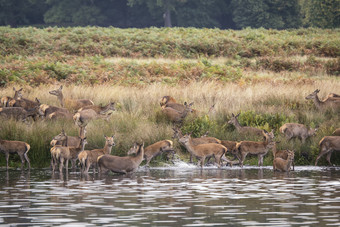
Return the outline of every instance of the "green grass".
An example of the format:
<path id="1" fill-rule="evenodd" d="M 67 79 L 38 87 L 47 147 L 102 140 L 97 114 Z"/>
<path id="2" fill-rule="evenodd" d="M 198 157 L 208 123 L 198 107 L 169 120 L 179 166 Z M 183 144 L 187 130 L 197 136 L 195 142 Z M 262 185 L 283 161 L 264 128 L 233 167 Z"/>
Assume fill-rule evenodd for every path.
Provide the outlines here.
<path id="1" fill-rule="evenodd" d="M 339 29 L 328 30 L 314 29 L 283 30 L 247 29 L 239 31 L 213 29 L 175 28 L 120 29 L 116 28 L 79 27 L 71 28 L 18 28 L 0 27 L 0 96 L 13 96 L 12 87 L 24 87 L 24 96 L 33 99 L 38 96 L 42 103 L 59 105 L 55 97 L 47 93 L 63 83 L 65 96 L 69 98 L 85 98 L 93 100 L 95 104 L 105 104 L 112 100 L 117 102 L 117 110 L 108 122 L 97 120 L 88 125 L 88 149 L 101 148 L 104 144 L 103 135 L 116 135 L 116 145 L 113 149 L 113 154 L 124 155 L 133 142 L 142 140 L 148 145 L 163 139 L 172 139 L 172 126 L 163 115 L 159 106 L 160 99 L 165 95 L 174 96 L 179 103 L 194 101 L 194 108 L 199 111 L 199 115 L 188 117 L 183 127 L 183 132 L 192 132 L 197 137 L 209 130 L 211 136 L 226 140 L 258 140 L 254 137 L 246 137 L 238 134 L 233 126 L 226 124 L 232 114 L 240 113 L 240 124 L 269 130 L 274 128 L 276 139 L 280 141 L 279 149 L 293 149 L 297 150 L 296 165 L 312 165 L 318 153 L 318 143 L 323 136 L 328 135 L 336 128 L 340 127 L 339 111 L 319 112 L 310 101 L 305 101 L 305 96 L 319 87 L 321 98 L 331 92 L 336 93 L 340 90 L 339 71 L 340 48 Z M 72 121 L 39 121 L 28 124 L 0 119 L 0 138 L 25 141 L 31 144 L 30 158 L 34 167 L 44 167 L 49 165 L 49 143 L 52 137 L 56 135 L 64 128 L 69 135 L 77 135 L 78 129 Z M 287 122 L 299 122 L 312 127 L 319 126 L 318 134 L 303 144 L 298 140 L 287 142 L 278 132 L 278 127 Z M 189 154 L 175 141 L 175 147 L 181 158 L 187 160 Z M 340 155 L 333 154 L 332 160 L 336 165 L 340 165 Z M 11 165 L 21 165 L 16 156 L 11 155 Z M 271 165 L 272 157 L 269 153 L 264 160 L 266 165 Z M 257 158 L 247 158 L 246 164 L 257 164 Z M 208 110 L 214 103 L 216 107 L 214 112 L 208 114 Z M 5 165 L 4 156 L 0 153 L 0 165 Z M 153 164 L 165 161 L 161 156 Z M 320 165 L 327 163 L 322 159 Z"/>

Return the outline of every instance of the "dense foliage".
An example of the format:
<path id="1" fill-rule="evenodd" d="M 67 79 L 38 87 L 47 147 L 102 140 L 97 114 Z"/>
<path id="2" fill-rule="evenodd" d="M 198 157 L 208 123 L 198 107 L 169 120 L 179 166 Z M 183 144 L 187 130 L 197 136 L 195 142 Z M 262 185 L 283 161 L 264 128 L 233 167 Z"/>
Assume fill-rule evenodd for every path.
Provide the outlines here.
<path id="1" fill-rule="evenodd" d="M 148 27 L 152 26 L 161 27 L 163 26 L 220 28 L 225 29 L 233 29 L 249 27 L 256 28 L 262 27 L 279 29 L 296 28 L 304 26 L 309 26 L 325 28 L 336 28 L 340 26 L 339 7 L 339 0 L 288 0 L 284 1 L 276 0 L 163 0 L 70 0 L 0 0 L 0 25 L 9 25 L 13 27 L 28 25 L 45 26 L 55 25 L 60 26 L 85 26 L 89 25 L 104 26 L 111 26 L 124 28 L 129 27 Z"/>

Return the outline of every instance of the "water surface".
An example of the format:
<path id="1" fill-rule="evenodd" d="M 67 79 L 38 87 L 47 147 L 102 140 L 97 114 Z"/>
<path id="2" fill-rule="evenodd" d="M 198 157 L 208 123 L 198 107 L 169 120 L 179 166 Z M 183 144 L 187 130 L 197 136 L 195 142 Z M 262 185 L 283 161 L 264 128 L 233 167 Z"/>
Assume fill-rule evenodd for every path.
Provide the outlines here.
<path id="1" fill-rule="evenodd" d="M 96 226 L 100 225 L 119 226 L 251 226 L 340 226 L 340 167 L 325 168 L 321 167 L 296 167 L 296 171 L 288 173 L 274 173 L 271 168 L 246 167 L 242 169 L 238 167 L 217 169 L 213 167 L 201 169 L 184 163 L 177 163 L 176 165 L 164 168 L 140 168 L 137 173 L 130 176 L 114 175 L 99 176 L 91 173 L 83 176 L 78 172 L 71 172 L 67 175 L 52 174 L 48 169 L 38 170 L 34 169 L 29 172 L 17 170 L 0 170 L 0 225 L 71 226 Z"/>

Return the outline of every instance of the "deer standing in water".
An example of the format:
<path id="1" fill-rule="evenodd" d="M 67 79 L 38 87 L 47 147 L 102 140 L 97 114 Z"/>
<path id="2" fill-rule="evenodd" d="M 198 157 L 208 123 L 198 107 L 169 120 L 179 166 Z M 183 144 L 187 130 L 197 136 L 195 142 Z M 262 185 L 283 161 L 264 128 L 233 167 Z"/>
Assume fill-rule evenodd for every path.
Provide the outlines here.
<path id="1" fill-rule="evenodd" d="M 50 91 L 49 90 L 49 94 L 57 96 L 58 100 L 60 103 L 61 107 L 70 109 L 75 110 L 77 110 L 82 107 L 90 105 L 94 105 L 94 104 L 91 100 L 87 99 L 74 99 L 64 98 L 64 96 L 62 92 L 63 86 L 61 85 L 58 89 Z"/>
<path id="2" fill-rule="evenodd" d="M 276 171 L 286 172 L 290 171 L 290 167 L 294 160 L 294 152 L 292 151 L 288 151 L 287 155 L 287 159 L 279 158 L 281 157 L 276 157 L 273 161 L 273 170 Z"/>
<path id="3" fill-rule="evenodd" d="M 277 143 L 278 143 L 280 142 L 275 142 L 275 144 L 272 149 L 273 155 L 273 161 L 276 158 L 281 158 L 285 160 L 289 159 L 288 158 L 288 154 L 293 152 L 294 154 L 294 151 L 288 150 L 277 150 Z M 294 165 L 294 161 L 291 163 L 293 168 L 292 169 L 294 172 L 295 167 Z"/>
<path id="4" fill-rule="evenodd" d="M 105 143 L 104 148 L 100 149 L 89 150 L 85 150 L 81 152 L 78 154 L 78 158 L 82 168 L 81 168 L 83 173 L 88 173 L 88 171 L 92 164 L 98 163 L 97 162 L 97 160 L 99 156 L 107 154 L 110 154 L 113 146 L 115 146 L 114 137 L 115 136 L 110 137 L 104 136 L 105 140 Z"/>
<path id="5" fill-rule="evenodd" d="M 127 156 L 123 157 L 115 156 L 107 154 L 99 156 L 97 160 L 100 174 L 101 173 L 108 170 L 109 170 L 116 173 L 124 174 L 131 173 L 135 172 L 143 160 L 144 158 L 144 142 L 143 144 L 139 144 L 135 143 L 133 147 L 130 149 L 129 153 L 136 153 L 136 156 Z"/>
<path id="6" fill-rule="evenodd" d="M 217 164 L 220 169 L 221 162 L 221 158 L 222 159 L 226 160 L 226 158 L 222 156 L 227 152 L 227 148 L 224 146 L 220 144 L 212 143 L 204 144 L 194 145 L 191 137 L 190 134 L 187 134 L 185 135 L 179 139 L 179 142 L 183 144 L 190 153 L 198 159 L 201 166 L 201 168 L 203 168 L 204 162 L 207 157 L 214 157 Z"/>
<path id="7" fill-rule="evenodd" d="M 28 168 L 30 169 L 30 161 L 27 154 L 30 149 L 30 145 L 28 143 L 20 141 L 16 141 L 4 140 L 0 139 L 0 152 L 4 153 L 6 158 L 6 168 L 8 169 L 9 154 L 13 154 L 16 153 L 20 156 L 21 162 L 21 169 L 23 169 L 23 168 L 25 161 L 26 160 L 28 164 Z"/>
<path id="8" fill-rule="evenodd" d="M 144 160 L 146 160 L 146 166 L 149 166 L 150 161 L 155 157 L 156 157 L 161 154 L 166 152 L 167 153 L 171 153 L 172 155 L 172 161 L 175 153 L 175 152 L 173 148 L 173 142 L 170 140 L 162 140 L 148 146 L 144 149 Z M 137 149 L 130 149 L 127 154 L 130 155 L 135 154 L 137 151 Z"/>
<path id="9" fill-rule="evenodd" d="M 247 141 L 242 141 L 238 143 L 237 143 L 236 147 L 238 154 L 239 152 L 238 157 L 240 157 L 240 165 L 243 166 L 244 161 L 247 155 L 250 154 L 257 155 L 258 157 L 258 164 L 259 166 L 263 166 L 263 157 L 268 153 L 269 149 L 273 148 L 274 144 L 275 146 L 275 141 L 273 141 L 274 135 L 273 130 L 270 132 L 265 131 L 267 130 L 263 130 L 263 136 L 267 139 L 263 142 Z"/>

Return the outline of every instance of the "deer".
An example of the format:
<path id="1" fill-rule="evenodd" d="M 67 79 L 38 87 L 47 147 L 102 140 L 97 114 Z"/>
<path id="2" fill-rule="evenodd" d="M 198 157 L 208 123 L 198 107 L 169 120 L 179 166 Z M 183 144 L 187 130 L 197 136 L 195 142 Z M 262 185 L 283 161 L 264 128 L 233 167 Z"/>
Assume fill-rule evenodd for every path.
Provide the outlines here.
<path id="1" fill-rule="evenodd" d="M 57 161 L 59 161 L 59 172 L 62 173 L 63 165 L 64 161 L 66 162 L 65 166 L 66 170 L 67 173 L 68 171 L 68 162 L 73 159 L 76 160 L 80 152 L 84 151 L 85 146 L 87 143 L 86 136 L 85 138 L 81 138 L 81 140 L 78 146 L 72 147 L 68 146 L 64 146 L 58 145 L 54 146 L 51 150 L 52 157 L 54 165 L 52 167 L 52 171 L 54 172 Z"/>
<path id="2" fill-rule="evenodd" d="M 182 111 L 177 111 L 177 110 L 170 107 L 164 107 L 162 110 L 162 111 L 167 118 L 172 122 L 176 124 L 181 124 L 188 113 L 192 111 L 191 105 L 192 107 L 193 103 L 187 104 L 185 101 L 184 106 L 185 104 L 185 109 Z"/>
<path id="3" fill-rule="evenodd" d="M 21 161 L 21 169 L 23 169 L 25 163 L 25 159 L 27 161 L 28 165 L 28 169 L 30 169 L 30 161 L 28 155 L 27 156 L 29 149 L 30 151 L 30 146 L 28 143 L 20 141 L 16 141 L 4 140 L 0 139 L 0 152 L 4 153 L 6 158 L 6 167 L 7 171 L 9 167 L 8 163 L 9 159 L 9 154 L 13 154 L 17 153 L 20 157 Z"/>
<path id="4" fill-rule="evenodd" d="M 291 140 L 293 138 L 299 138 L 303 144 L 305 142 L 307 138 L 315 135 L 318 129 L 319 128 L 312 128 L 308 129 L 305 125 L 296 123 L 286 123 L 280 127 L 279 130 L 280 132 L 286 136 L 287 140 Z"/>
<path id="5" fill-rule="evenodd" d="M 18 90 L 15 89 L 15 87 L 13 87 L 14 92 L 15 92 L 13 97 L 6 96 L 2 97 L 1 96 L 0 103 L 2 107 L 9 107 L 9 102 L 12 100 L 18 99 L 20 94 L 23 89 L 24 88 L 22 88 Z"/>
<path id="6" fill-rule="evenodd" d="M 67 136 L 63 128 L 61 132 L 51 140 L 50 144 L 52 147 L 58 145 L 68 147 L 78 147 L 80 144 L 82 140 L 82 138 L 85 138 L 86 134 L 86 129 L 84 128 L 79 131 L 79 135 L 77 136 Z M 77 161 L 78 156 L 72 156 L 71 162 L 72 166 L 72 169 L 75 169 L 76 159 Z"/>
<path id="7" fill-rule="evenodd" d="M 3 107 L 5 108 L 0 108 L 0 116 L 2 116 L 8 118 L 13 118 L 17 120 L 26 121 L 30 116 L 35 121 L 37 116 L 39 116 L 38 107 L 32 108 L 28 110 L 23 109 L 25 108 L 19 107 Z"/>
<path id="8" fill-rule="evenodd" d="M 72 116 L 69 111 L 65 108 L 61 108 L 59 107 L 53 106 L 46 104 L 41 104 L 39 107 L 39 115 L 46 119 L 66 118 L 72 118 Z"/>
<path id="9" fill-rule="evenodd" d="M 98 162 L 97 161 L 97 160 L 99 156 L 107 154 L 110 154 L 113 146 L 115 146 L 114 137 L 115 136 L 108 137 L 104 135 L 105 141 L 105 143 L 104 148 L 100 149 L 89 150 L 85 150 L 79 153 L 78 156 L 79 161 L 82 168 L 81 169 L 83 173 L 88 173 L 88 171 L 91 165 Z"/>
<path id="10" fill-rule="evenodd" d="M 335 130 L 334 131 L 332 134 L 334 136 L 340 136 L 340 128 L 338 128 Z"/>
<path id="11" fill-rule="evenodd" d="M 318 110 L 323 110 L 327 108 L 339 108 L 340 106 L 340 99 L 336 94 L 332 94 L 332 97 L 328 96 L 325 100 L 320 100 L 318 96 L 318 94 L 320 91 L 321 90 L 317 89 L 315 91 L 305 97 L 306 100 L 313 100 L 314 104 Z"/>
<path id="12" fill-rule="evenodd" d="M 204 144 L 211 143 L 221 144 L 221 140 L 217 139 L 217 138 L 205 136 L 203 135 L 202 137 L 198 138 L 191 138 L 192 141 L 194 145 Z M 173 136 L 171 137 L 174 139 L 179 139 L 183 137 L 183 135 L 180 129 L 178 128 L 172 128 L 174 132 Z M 193 156 L 190 152 L 190 163 L 194 162 L 193 161 Z"/>
<path id="13" fill-rule="evenodd" d="M 173 103 L 177 103 L 177 101 L 171 96 L 163 96 L 160 102 L 160 106 L 162 107 L 168 104 Z"/>
<path id="14" fill-rule="evenodd" d="M 319 160 L 323 155 L 327 154 L 326 158 L 329 164 L 330 165 L 332 166 L 330 159 L 333 151 L 340 151 L 340 136 L 325 136 L 320 140 L 319 144 L 320 150 L 319 154 L 316 159 L 315 164 L 316 167 Z"/>
<path id="15" fill-rule="evenodd" d="M 170 152 L 172 155 L 172 161 L 175 153 L 175 152 L 173 148 L 173 142 L 170 140 L 162 140 L 148 146 L 144 149 L 144 160 L 146 160 L 146 164 L 145 166 L 149 167 L 149 164 L 152 159 L 165 152 L 169 154 Z M 139 150 L 135 149 L 130 149 L 127 154 L 127 155 L 131 155 L 136 153 Z"/>
<path id="16" fill-rule="evenodd" d="M 83 107 L 85 108 L 83 109 L 81 108 L 77 113 L 73 115 L 73 119 L 76 125 L 77 125 L 82 128 L 82 127 L 86 127 L 88 123 L 92 120 L 99 118 L 104 118 L 102 119 L 108 120 L 108 119 L 115 110 L 115 104 L 114 102 L 110 102 L 109 104 L 103 107 L 98 107 L 97 109 L 94 105 L 94 108 Z"/>
<path id="17" fill-rule="evenodd" d="M 260 129 L 248 126 L 241 126 L 241 125 L 237 119 L 240 114 L 239 112 L 236 116 L 232 113 L 232 117 L 231 118 L 228 122 L 228 124 L 230 124 L 234 125 L 239 134 L 253 134 L 259 136 L 263 136 L 262 130 Z"/>
<path id="18" fill-rule="evenodd" d="M 280 157 L 276 157 L 273 161 L 273 169 L 274 171 L 289 172 L 290 170 L 291 165 L 294 161 L 294 152 L 292 151 L 288 151 L 287 155 L 287 159 L 284 159 Z"/>
<path id="19" fill-rule="evenodd" d="M 23 94 L 21 92 L 21 88 L 18 93 L 18 97 L 16 98 L 14 98 L 8 102 L 8 106 L 11 107 L 21 107 L 27 110 L 33 108 L 40 105 L 41 103 L 39 99 L 37 98 L 36 97 L 34 101 L 29 99 L 23 98 Z"/>
<path id="20" fill-rule="evenodd" d="M 204 144 L 194 145 L 190 134 L 185 135 L 179 139 L 179 142 L 183 144 L 190 153 L 198 159 L 198 166 L 200 162 L 201 168 L 203 168 L 204 162 L 207 157 L 214 157 L 219 169 L 221 166 L 221 159 L 225 160 L 224 155 L 227 151 L 226 147 L 220 144 L 212 143 Z"/>
<path id="21" fill-rule="evenodd" d="M 258 164 L 259 166 L 263 166 L 263 158 L 268 152 L 275 144 L 273 140 L 274 136 L 273 130 L 270 132 L 265 131 L 267 130 L 263 130 L 263 135 L 266 139 L 262 142 L 248 141 L 242 141 L 238 143 L 237 142 L 236 148 L 238 153 L 238 157 L 240 157 L 240 164 L 243 168 L 243 164 L 246 157 L 249 154 L 257 155 L 258 157 Z"/>
<path id="22" fill-rule="evenodd" d="M 273 161 L 276 158 L 280 158 L 286 160 L 288 159 L 288 154 L 293 152 L 294 153 L 296 152 L 289 150 L 285 149 L 287 150 L 277 150 L 277 143 L 278 143 L 280 142 L 276 141 L 272 149 L 273 155 Z M 295 170 L 294 161 L 293 159 L 292 165 L 292 169 L 293 171 Z"/>
<path id="23" fill-rule="evenodd" d="M 53 95 L 57 97 L 59 102 L 60 102 L 61 107 L 65 108 L 78 110 L 79 108 L 90 105 L 94 105 L 94 104 L 91 100 L 87 99 L 72 99 L 64 98 L 62 91 L 63 87 L 62 84 L 58 89 L 49 91 L 49 94 Z"/>
<path id="24" fill-rule="evenodd" d="M 98 157 L 97 161 L 99 169 L 99 172 L 102 173 L 105 171 L 109 170 L 115 173 L 126 174 L 135 172 L 143 160 L 144 158 L 144 143 L 140 144 L 135 143 L 133 147 L 128 151 L 131 153 L 136 153 L 136 155 L 134 156 L 127 156 L 123 157 L 115 156 L 108 154 L 102 155 Z"/>

